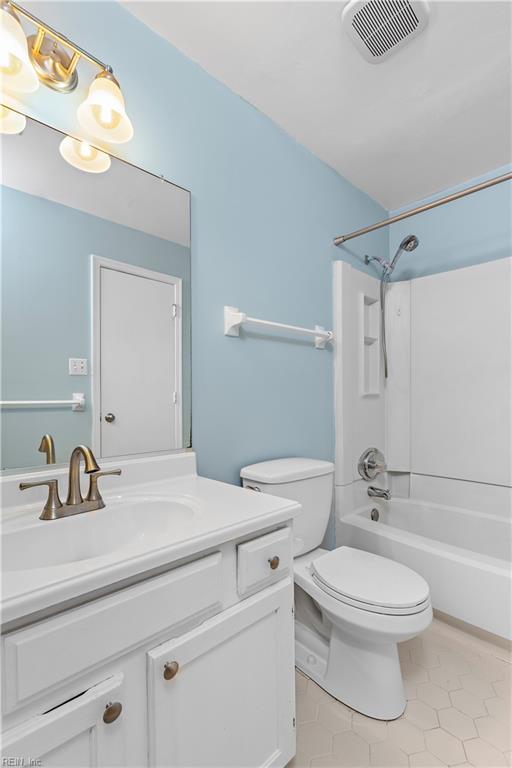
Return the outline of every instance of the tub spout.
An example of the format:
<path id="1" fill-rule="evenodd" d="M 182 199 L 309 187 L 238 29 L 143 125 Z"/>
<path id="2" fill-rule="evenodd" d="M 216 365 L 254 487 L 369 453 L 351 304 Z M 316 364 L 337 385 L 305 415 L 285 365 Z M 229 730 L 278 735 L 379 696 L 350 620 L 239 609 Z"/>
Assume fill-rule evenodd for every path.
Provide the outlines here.
<path id="1" fill-rule="evenodd" d="M 372 497 L 384 499 L 389 501 L 391 498 L 391 494 L 389 489 L 384 489 L 373 486 L 369 486 L 367 490 L 368 496 L 374 498 Z"/>

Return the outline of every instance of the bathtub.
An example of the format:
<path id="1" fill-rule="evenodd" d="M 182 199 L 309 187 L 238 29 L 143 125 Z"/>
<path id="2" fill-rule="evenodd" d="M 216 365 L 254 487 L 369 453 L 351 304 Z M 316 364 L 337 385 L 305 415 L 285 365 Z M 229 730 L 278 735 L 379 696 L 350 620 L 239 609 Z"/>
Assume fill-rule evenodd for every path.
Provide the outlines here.
<path id="1" fill-rule="evenodd" d="M 500 636 L 512 639 L 512 573 L 511 569 L 512 529 L 510 520 L 499 516 L 410 499 L 395 499 L 389 502 L 373 498 L 370 502 L 337 520 L 337 544 L 353 546 L 402 562 L 422 575 L 429 583 L 434 608 L 452 616 Z M 371 519 L 372 508 L 380 514 L 377 522 Z"/>

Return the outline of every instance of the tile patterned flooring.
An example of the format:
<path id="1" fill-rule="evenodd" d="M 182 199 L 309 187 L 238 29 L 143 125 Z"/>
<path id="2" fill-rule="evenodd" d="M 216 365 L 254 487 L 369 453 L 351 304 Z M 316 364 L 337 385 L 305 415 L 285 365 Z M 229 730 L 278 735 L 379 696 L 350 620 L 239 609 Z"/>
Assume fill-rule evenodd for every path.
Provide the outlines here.
<path id="1" fill-rule="evenodd" d="M 331 697 L 301 673 L 297 672 L 297 754 L 287 768 L 356 768 L 362 766 L 415 767 L 453 766 L 487 768 L 512 765 L 512 725 L 511 710 L 512 656 L 508 651 L 477 638 L 436 619 L 428 630 L 418 637 L 400 645 L 399 649 L 408 702 L 405 713 L 397 720 L 388 722 L 377 721 L 359 714 Z"/>

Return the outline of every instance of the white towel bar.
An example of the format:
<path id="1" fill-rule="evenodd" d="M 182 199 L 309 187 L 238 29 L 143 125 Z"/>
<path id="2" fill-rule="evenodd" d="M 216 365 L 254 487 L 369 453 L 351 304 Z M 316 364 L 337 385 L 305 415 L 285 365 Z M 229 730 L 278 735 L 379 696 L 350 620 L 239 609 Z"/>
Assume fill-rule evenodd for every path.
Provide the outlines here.
<path id="1" fill-rule="evenodd" d="M 8 401 L 0 401 L 0 407 L 32 407 L 55 406 L 62 406 L 71 405 L 73 411 L 84 411 L 85 407 L 85 393 L 73 393 L 71 400 L 30 400 Z"/>
<path id="2" fill-rule="evenodd" d="M 333 332 L 325 330 L 322 326 L 317 326 L 313 329 L 281 323 L 254 318 L 248 316 L 236 307 L 224 306 L 224 334 L 230 336 L 239 336 L 240 326 L 246 323 L 263 327 L 272 328 L 291 331 L 306 335 L 313 336 L 315 340 L 315 347 L 318 349 L 324 349 L 327 343 L 333 341 Z"/>

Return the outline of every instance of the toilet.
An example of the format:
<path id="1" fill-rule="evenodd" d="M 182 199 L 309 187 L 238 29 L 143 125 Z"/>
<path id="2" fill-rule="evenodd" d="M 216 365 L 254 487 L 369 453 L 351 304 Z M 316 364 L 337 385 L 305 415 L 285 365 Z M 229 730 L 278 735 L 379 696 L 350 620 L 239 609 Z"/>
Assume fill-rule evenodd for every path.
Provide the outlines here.
<path id="1" fill-rule="evenodd" d="M 302 511 L 294 520 L 295 640 L 296 666 L 331 695 L 359 712 L 376 719 L 389 720 L 399 717 L 405 709 L 406 701 L 398 654 L 397 643 L 410 639 L 426 629 L 433 619 L 428 585 L 423 578 L 408 567 L 384 557 L 347 546 L 341 546 L 331 551 L 319 547 L 326 532 L 332 503 L 334 466 L 331 462 L 301 458 L 285 458 L 258 463 L 243 468 L 240 473 L 244 487 L 297 501 L 302 505 Z"/>

